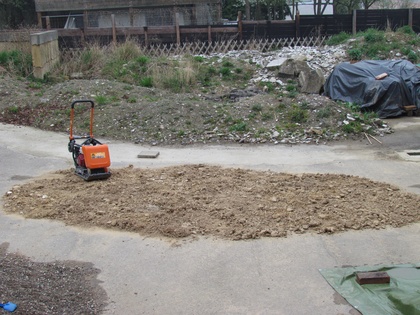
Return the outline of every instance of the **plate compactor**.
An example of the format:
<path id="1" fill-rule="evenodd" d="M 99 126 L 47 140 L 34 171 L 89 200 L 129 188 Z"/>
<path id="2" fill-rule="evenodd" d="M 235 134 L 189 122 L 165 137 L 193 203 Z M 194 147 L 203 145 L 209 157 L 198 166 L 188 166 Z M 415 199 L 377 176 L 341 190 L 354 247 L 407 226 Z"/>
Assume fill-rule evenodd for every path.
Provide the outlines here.
<path id="1" fill-rule="evenodd" d="M 93 133 L 94 102 L 90 100 L 78 100 L 71 103 L 70 122 L 70 129 L 68 149 L 72 154 L 75 167 L 75 174 L 81 177 L 85 180 L 88 181 L 100 179 L 106 179 L 110 177 L 111 173 L 108 169 L 110 165 L 110 158 L 107 144 L 103 144 L 94 138 Z M 90 132 L 88 136 L 74 136 L 73 133 L 74 110 L 75 105 L 80 103 L 87 103 L 91 105 L 90 112 Z M 80 144 L 75 143 L 79 139 L 85 139 L 85 141 Z"/>

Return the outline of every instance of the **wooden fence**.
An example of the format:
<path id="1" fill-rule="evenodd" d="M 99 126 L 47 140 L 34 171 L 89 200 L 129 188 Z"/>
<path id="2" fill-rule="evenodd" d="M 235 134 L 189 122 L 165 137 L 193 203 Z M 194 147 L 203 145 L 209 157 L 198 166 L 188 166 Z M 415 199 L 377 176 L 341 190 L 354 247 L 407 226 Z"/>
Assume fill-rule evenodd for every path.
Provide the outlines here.
<path id="1" fill-rule="evenodd" d="M 67 46 L 82 45 L 84 41 L 99 40 L 105 43 L 123 41 L 128 37 L 135 37 L 138 41 L 147 46 L 152 45 L 171 44 L 176 43 L 179 47 L 183 44 L 197 42 L 223 42 L 235 40 L 242 40 L 265 39 L 269 40 L 278 39 L 295 39 L 309 37 L 313 38 L 330 36 L 341 32 L 354 33 L 370 28 L 374 28 L 382 30 L 389 29 L 395 30 L 399 27 L 409 25 L 415 32 L 420 33 L 420 9 L 400 9 L 396 10 L 354 10 L 353 14 L 341 15 L 330 15 L 316 16 L 310 15 L 296 16 L 295 20 L 285 21 L 242 21 L 239 14 L 237 23 L 233 25 L 206 25 L 182 26 L 178 24 L 172 26 L 116 27 L 114 22 L 112 28 L 97 28 L 57 29 L 62 42 Z"/>
<path id="2" fill-rule="evenodd" d="M 175 45 L 182 50 L 192 49 L 198 53 L 205 51 L 209 52 L 226 49 L 227 45 L 220 48 L 220 43 L 226 43 L 234 49 L 252 49 L 248 48 L 257 45 L 259 50 L 266 50 L 273 46 L 304 45 L 319 45 L 324 43 L 326 38 L 341 32 L 354 33 L 370 28 L 374 28 L 382 30 L 389 29 L 395 30 L 399 27 L 409 25 L 415 32 L 420 33 L 420 9 L 400 9 L 398 10 L 355 10 L 353 14 L 316 16 L 310 15 L 296 16 L 295 20 L 285 21 L 242 21 L 239 14 L 237 23 L 233 25 L 206 25 L 182 26 L 177 23 L 173 26 L 116 27 L 114 22 L 110 28 L 84 27 L 69 29 L 58 28 L 60 47 L 79 47 L 92 41 L 108 44 L 112 42 L 124 41 L 128 38 L 134 39 L 146 47 L 170 47 L 174 49 Z M 47 22 L 47 29 L 54 29 L 51 25 L 55 24 Z"/>

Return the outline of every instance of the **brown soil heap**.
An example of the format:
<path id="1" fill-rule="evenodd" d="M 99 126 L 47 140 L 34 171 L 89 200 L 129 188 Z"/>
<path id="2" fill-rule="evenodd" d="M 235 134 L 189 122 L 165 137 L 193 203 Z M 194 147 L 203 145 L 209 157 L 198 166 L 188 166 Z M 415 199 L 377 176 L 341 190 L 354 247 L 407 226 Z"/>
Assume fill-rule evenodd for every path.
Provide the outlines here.
<path id="1" fill-rule="evenodd" d="M 177 238 L 198 235 L 213 236 L 237 240 L 264 237 L 283 237 L 290 233 L 328 233 L 369 228 L 379 229 L 388 226 L 397 227 L 420 220 L 420 196 L 400 191 L 397 187 L 354 176 L 325 174 L 304 174 L 296 175 L 199 165 L 191 165 L 152 169 L 136 169 L 131 166 L 123 169 L 114 169 L 112 177 L 104 181 L 85 182 L 69 170 L 56 172 L 45 177 L 13 188 L 4 198 L 4 207 L 7 212 L 19 213 L 28 218 L 46 218 L 63 221 L 68 224 L 89 227 L 95 226 L 137 232 L 143 235 L 173 237 Z"/>

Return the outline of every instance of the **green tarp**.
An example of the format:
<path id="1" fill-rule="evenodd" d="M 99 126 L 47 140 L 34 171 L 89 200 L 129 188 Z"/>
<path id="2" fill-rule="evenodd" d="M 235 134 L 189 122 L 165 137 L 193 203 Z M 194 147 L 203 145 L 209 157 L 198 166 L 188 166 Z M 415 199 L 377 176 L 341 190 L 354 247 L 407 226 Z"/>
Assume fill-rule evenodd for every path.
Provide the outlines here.
<path id="1" fill-rule="evenodd" d="M 319 271 L 332 287 L 349 302 L 352 306 L 358 310 L 364 315 L 382 315 L 386 314 L 399 315 L 420 315 L 420 264 L 405 264 L 403 265 L 387 265 L 373 266 L 353 267 L 326 269 L 320 269 Z M 384 284 L 367 284 L 359 285 L 356 281 L 356 272 L 372 272 L 374 271 L 386 271 L 390 277 L 390 283 Z"/>

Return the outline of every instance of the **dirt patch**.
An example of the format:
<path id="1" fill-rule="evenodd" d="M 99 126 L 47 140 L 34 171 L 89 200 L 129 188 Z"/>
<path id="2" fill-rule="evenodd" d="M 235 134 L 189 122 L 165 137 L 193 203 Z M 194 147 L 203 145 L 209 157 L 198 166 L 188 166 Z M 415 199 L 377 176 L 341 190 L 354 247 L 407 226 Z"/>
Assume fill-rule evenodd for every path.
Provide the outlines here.
<path id="1" fill-rule="evenodd" d="M 380 119 L 364 119 L 365 115 L 353 113 L 351 109 L 324 96 L 300 93 L 295 96 L 264 92 L 260 89 L 254 88 L 258 93 L 254 95 L 232 98 L 232 91 L 239 91 L 231 87 L 226 87 L 217 93 L 173 93 L 163 90 L 140 87 L 103 79 L 93 80 L 71 80 L 56 84 L 46 85 L 39 89 L 29 88 L 13 77 L 3 76 L 0 83 L 0 122 L 21 125 L 26 125 L 45 130 L 61 132 L 68 132 L 70 123 L 70 107 L 73 100 L 80 99 L 89 99 L 95 101 L 94 135 L 98 138 L 108 138 L 149 145 L 180 145 L 219 143 L 237 143 L 256 144 L 260 143 L 289 144 L 316 144 L 350 139 L 355 140 L 365 139 L 363 131 L 379 136 L 386 135 L 391 129 Z M 89 107 L 78 104 L 76 108 L 74 131 L 76 135 L 86 134 L 89 130 Z M 98 95 L 109 99 L 103 104 L 96 101 Z"/>
<path id="2" fill-rule="evenodd" d="M 4 197 L 5 211 L 18 213 L 28 218 L 47 218 L 63 221 L 68 224 L 88 227 L 95 226 L 137 232 L 143 235 L 172 237 L 176 238 L 198 235 L 207 235 L 237 240 L 264 237 L 283 237 L 291 233 L 329 233 L 370 228 L 379 229 L 388 226 L 397 227 L 420 220 L 420 196 L 400 191 L 397 187 L 354 176 L 325 174 L 305 174 L 297 175 L 200 165 L 150 169 L 136 169 L 132 167 L 113 170 L 113 175 L 106 181 L 85 182 L 70 170 L 57 172 L 44 178 L 14 187 Z"/>
<path id="3" fill-rule="evenodd" d="M 96 278 L 100 271 L 95 268 L 89 263 L 70 261 L 57 261 L 48 263 L 34 262 L 27 257 L 17 254 L 7 252 L 8 244 L 3 242 L 0 246 L 0 291 L 2 303 L 11 302 L 17 304 L 18 308 L 13 314 L 30 314 L 34 315 L 43 314 L 98 314 L 102 312 L 106 305 L 107 295 Z"/>

